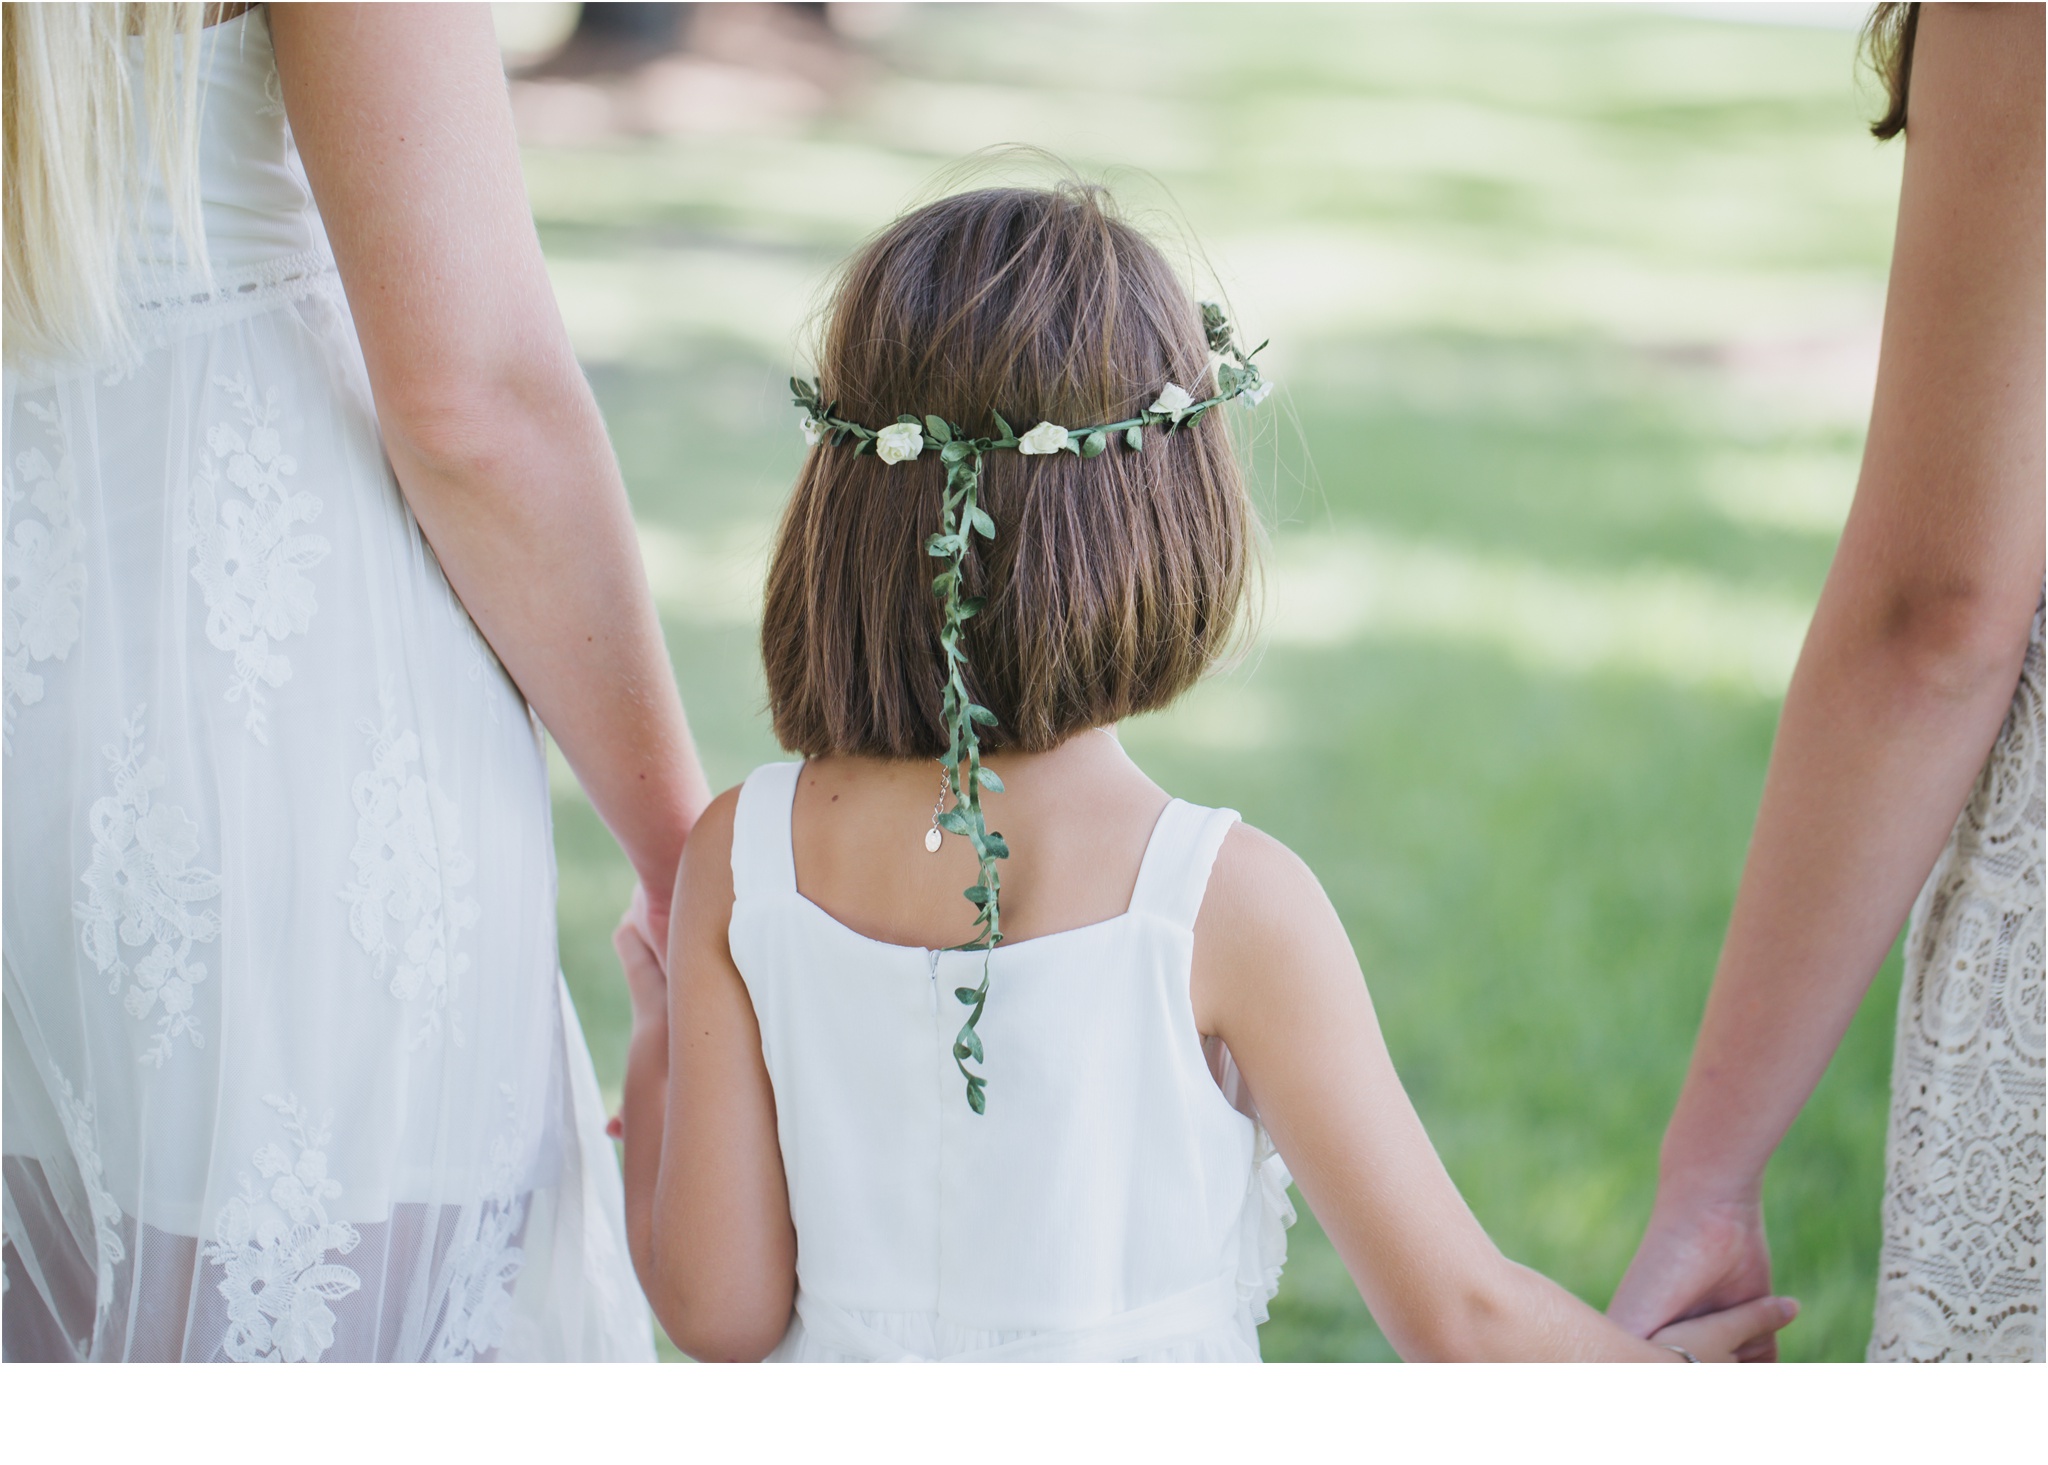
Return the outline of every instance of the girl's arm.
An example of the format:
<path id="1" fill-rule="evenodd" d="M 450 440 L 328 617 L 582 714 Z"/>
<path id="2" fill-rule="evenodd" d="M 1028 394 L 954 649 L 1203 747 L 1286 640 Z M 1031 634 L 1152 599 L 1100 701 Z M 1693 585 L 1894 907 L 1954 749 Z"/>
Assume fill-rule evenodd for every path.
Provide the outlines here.
<path id="1" fill-rule="evenodd" d="M 1594 1360 L 1677 1361 L 1678 1354 L 1632 1335 L 1549 1280 L 1504 1258 L 1470 1212 L 1444 1169 L 1392 1067 L 1355 954 L 1318 881 L 1288 849 L 1255 830 L 1238 825 L 1223 842 L 1197 923 L 1193 991 L 1199 1028 L 1222 1037 L 1256 1098 L 1260 1115 L 1376 1319 L 1402 1358 L 1413 1360 Z M 1723 1360 L 1789 1321 L 1795 1306 L 1781 1299 L 1761 1299 L 1742 1308 L 1676 1325 L 1657 1336 L 1709 1360 Z"/>
<path id="2" fill-rule="evenodd" d="M 362 346 L 385 447 L 405 496 L 458 596 L 561 748 L 641 877 L 660 940 L 679 850 L 709 792 L 697 763 L 647 585 L 623 485 L 593 398 L 574 358 L 546 275 L 523 184 L 504 76 L 487 6 L 285 4 L 268 7 L 287 112 L 335 254 Z"/>
<path id="3" fill-rule="evenodd" d="M 754 1361 L 770 1352 L 786 1332 L 796 1287 L 796 1245 L 776 1127 L 774 1100 L 751 1001 L 726 943 L 733 901 L 730 855 L 736 789 L 711 802 L 684 851 L 675 896 L 667 981 L 629 922 L 615 938 L 634 996 L 635 1015 L 621 1115 L 629 1243 L 643 1289 L 667 1334 L 681 1350 L 701 1360 Z"/>
<path id="4" fill-rule="evenodd" d="M 1407 1358 L 1600 1358 L 1677 1362 L 1677 1354 L 1632 1336 L 1545 1279 L 1502 1258 L 1461 1201 L 1392 1072 L 1350 944 L 1312 875 L 1274 840 L 1242 828 L 1227 839 L 1196 929 L 1196 1013 L 1204 1031 L 1223 1035 L 1303 1189 L 1389 1337 Z M 622 1111 L 628 1236 L 641 1283 L 662 1325 L 679 1348 L 699 1359 L 758 1360 L 782 1339 L 794 1300 L 796 1245 L 776 1128 L 774 1099 L 750 999 L 726 942 L 733 900 L 729 853 L 736 791 L 712 802 L 685 849 L 676 891 L 667 982 L 629 923 L 617 936 L 636 1006 Z M 1792 1305 L 1763 1298 L 1731 1311 L 1678 1324 L 1657 1335 L 1706 1359 L 1722 1359 L 1790 1320 Z"/>
<path id="5" fill-rule="evenodd" d="M 1614 1316 L 1636 1331 L 1765 1292 L 1771 1282 L 1759 1200 L 1765 1164 L 1816 1085 L 1954 824 L 2010 705 L 2043 579 L 2043 22 L 2041 6 L 1925 6 L 1912 64 L 1909 133 L 1876 396 L 1858 491 L 1785 702 L 1751 847 L 1688 1076 L 1664 1142 L 1660 1188 L 1651 1225 L 1613 1303 Z"/>

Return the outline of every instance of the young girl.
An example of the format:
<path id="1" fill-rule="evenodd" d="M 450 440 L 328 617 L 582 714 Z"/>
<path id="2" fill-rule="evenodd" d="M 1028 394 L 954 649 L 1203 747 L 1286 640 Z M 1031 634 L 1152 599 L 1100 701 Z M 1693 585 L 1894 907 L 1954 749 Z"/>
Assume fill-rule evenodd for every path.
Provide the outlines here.
<path id="1" fill-rule="evenodd" d="M 1290 1168 L 1389 1339 L 1407 1359 L 1727 1359 L 1766 1342 L 1796 1308 L 1773 1297 L 1669 1326 L 1647 1343 L 1497 1251 L 1459 1197 L 1396 1078 L 1345 930 L 1309 869 L 1234 813 L 1175 801 L 1123 754 L 1113 725 L 1168 704 L 1207 671 L 1236 624 L 1248 568 L 1251 516 L 1217 404 L 1265 390 L 1215 306 L 1195 307 L 1153 245 L 1111 215 L 1097 189 L 968 192 L 910 213 L 854 259 L 830 317 L 818 389 L 797 384 L 812 448 L 784 518 L 767 586 L 763 640 L 775 732 L 807 761 L 766 766 L 710 805 L 685 849 L 663 973 L 630 922 L 618 936 L 636 1007 L 622 1114 L 629 1235 L 642 1284 L 670 1338 L 692 1356 L 736 1360 L 1251 1360 L 1284 1257 Z"/>

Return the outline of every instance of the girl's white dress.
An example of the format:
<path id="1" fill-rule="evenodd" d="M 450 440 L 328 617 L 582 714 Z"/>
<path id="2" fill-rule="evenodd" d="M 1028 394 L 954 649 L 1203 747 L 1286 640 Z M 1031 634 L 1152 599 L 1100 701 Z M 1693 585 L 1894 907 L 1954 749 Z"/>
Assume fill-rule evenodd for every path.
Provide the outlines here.
<path id="1" fill-rule="evenodd" d="M 451 592 L 385 464 L 358 341 L 284 117 L 262 9 L 206 32 L 201 180 L 215 287 L 135 301 L 150 347 L 132 372 L 25 370 L 4 383 L 4 1164 L 7 1358 L 254 1360 L 652 1358 L 651 1329 L 624 1248 L 619 1178 L 586 1050 L 557 968 L 548 794 L 542 750 L 527 709 Z M 167 259 L 171 241 L 160 194 L 141 253 Z"/>
<path id="2" fill-rule="evenodd" d="M 1289 1176 L 1261 1127 L 1224 1096 L 1235 1072 L 1218 1052 L 1222 1084 L 1196 1027 L 1189 994 L 1193 931 L 1213 859 L 1236 814 L 1172 801 L 1152 832 L 1128 911 L 1107 921 L 999 948 L 980 1032 L 987 1050 L 987 1113 L 972 1113 L 950 1050 L 967 1012 L 953 990 L 978 985 L 983 954 L 885 945 L 848 929 L 797 891 L 790 818 L 800 763 L 759 768 L 743 785 L 734 826 L 730 947 L 759 1019 L 798 1246 L 796 1316 L 772 1358 L 784 1361 L 1257 1361 L 1258 1331 L 1284 1265 Z"/>

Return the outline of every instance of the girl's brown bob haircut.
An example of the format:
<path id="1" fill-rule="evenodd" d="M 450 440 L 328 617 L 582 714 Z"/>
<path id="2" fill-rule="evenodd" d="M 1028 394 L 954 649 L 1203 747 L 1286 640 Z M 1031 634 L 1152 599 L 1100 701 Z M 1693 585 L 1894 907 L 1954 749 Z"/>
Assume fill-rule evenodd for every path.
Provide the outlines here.
<path id="1" fill-rule="evenodd" d="M 1021 432 L 1042 420 L 1073 427 L 1120 420 L 1148 407 L 1168 382 L 1201 399 L 1214 393 L 1199 311 L 1155 245 L 1114 215 L 1103 189 L 1067 183 L 1054 189 L 990 188 L 946 198 L 900 218 L 852 259 L 830 308 L 819 365 L 820 388 L 839 416 L 879 429 L 905 413 L 938 415 L 977 436 L 996 436 L 995 411 Z M 1101 456 L 986 454 L 980 501 L 998 526 L 994 544 L 976 538 L 965 587 L 988 604 L 965 628 L 970 694 L 1000 720 L 981 734 L 987 750 L 1046 751 L 1081 731 L 1165 706 L 1202 677 L 1229 644 L 1246 590 L 1251 522 L 1243 481 L 1219 412 L 1172 432 L 1148 427 L 1141 452 L 1115 441 Z M 940 525 L 943 470 L 935 452 L 897 466 L 828 442 L 810 450 L 781 523 L 767 580 L 762 641 L 773 727 L 783 747 L 805 754 L 935 759 L 945 752 L 939 610 L 924 542 Z"/>

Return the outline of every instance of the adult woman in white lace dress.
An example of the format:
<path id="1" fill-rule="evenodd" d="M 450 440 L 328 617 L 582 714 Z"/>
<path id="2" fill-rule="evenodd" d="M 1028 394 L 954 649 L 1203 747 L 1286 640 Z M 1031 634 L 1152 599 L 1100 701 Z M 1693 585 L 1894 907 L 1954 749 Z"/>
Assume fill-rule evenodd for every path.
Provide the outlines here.
<path id="1" fill-rule="evenodd" d="M 8 182 L 5 528 L 5 1352 L 11 1358 L 304 1360 L 651 1357 L 651 1335 L 624 1249 L 618 1179 L 587 1054 L 557 968 L 546 767 L 528 704 L 558 740 L 650 888 L 664 892 L 703 794 L 610 451 L 553 306 L 523 193 L 498 54 L 485 7 L 273 7 L 202 19 L 198 6 L 7 6 Z"/>
<path id="2" fill-rule="evenodd" d="M 1612 1305 L 1618 1319 L 1640 1331 L 1771 1288 L 1759 1196 L 1765 1162 L 1813 1089 L 1910 907 L 1893 1090 L 1873 1359 L 2041 1359 L 2043 1355 L 2043 18 L 2040 6 L 1895 6 L 1874 17 L 1893 104 L 1880 136 L 1906 125 L 1908 141 L 1876 399 L 1857 495 L 1784 707 L 1753 842 L 1690 1072 L 1664 1143 L 1661 1184 L 1650 1228 Z"/>

